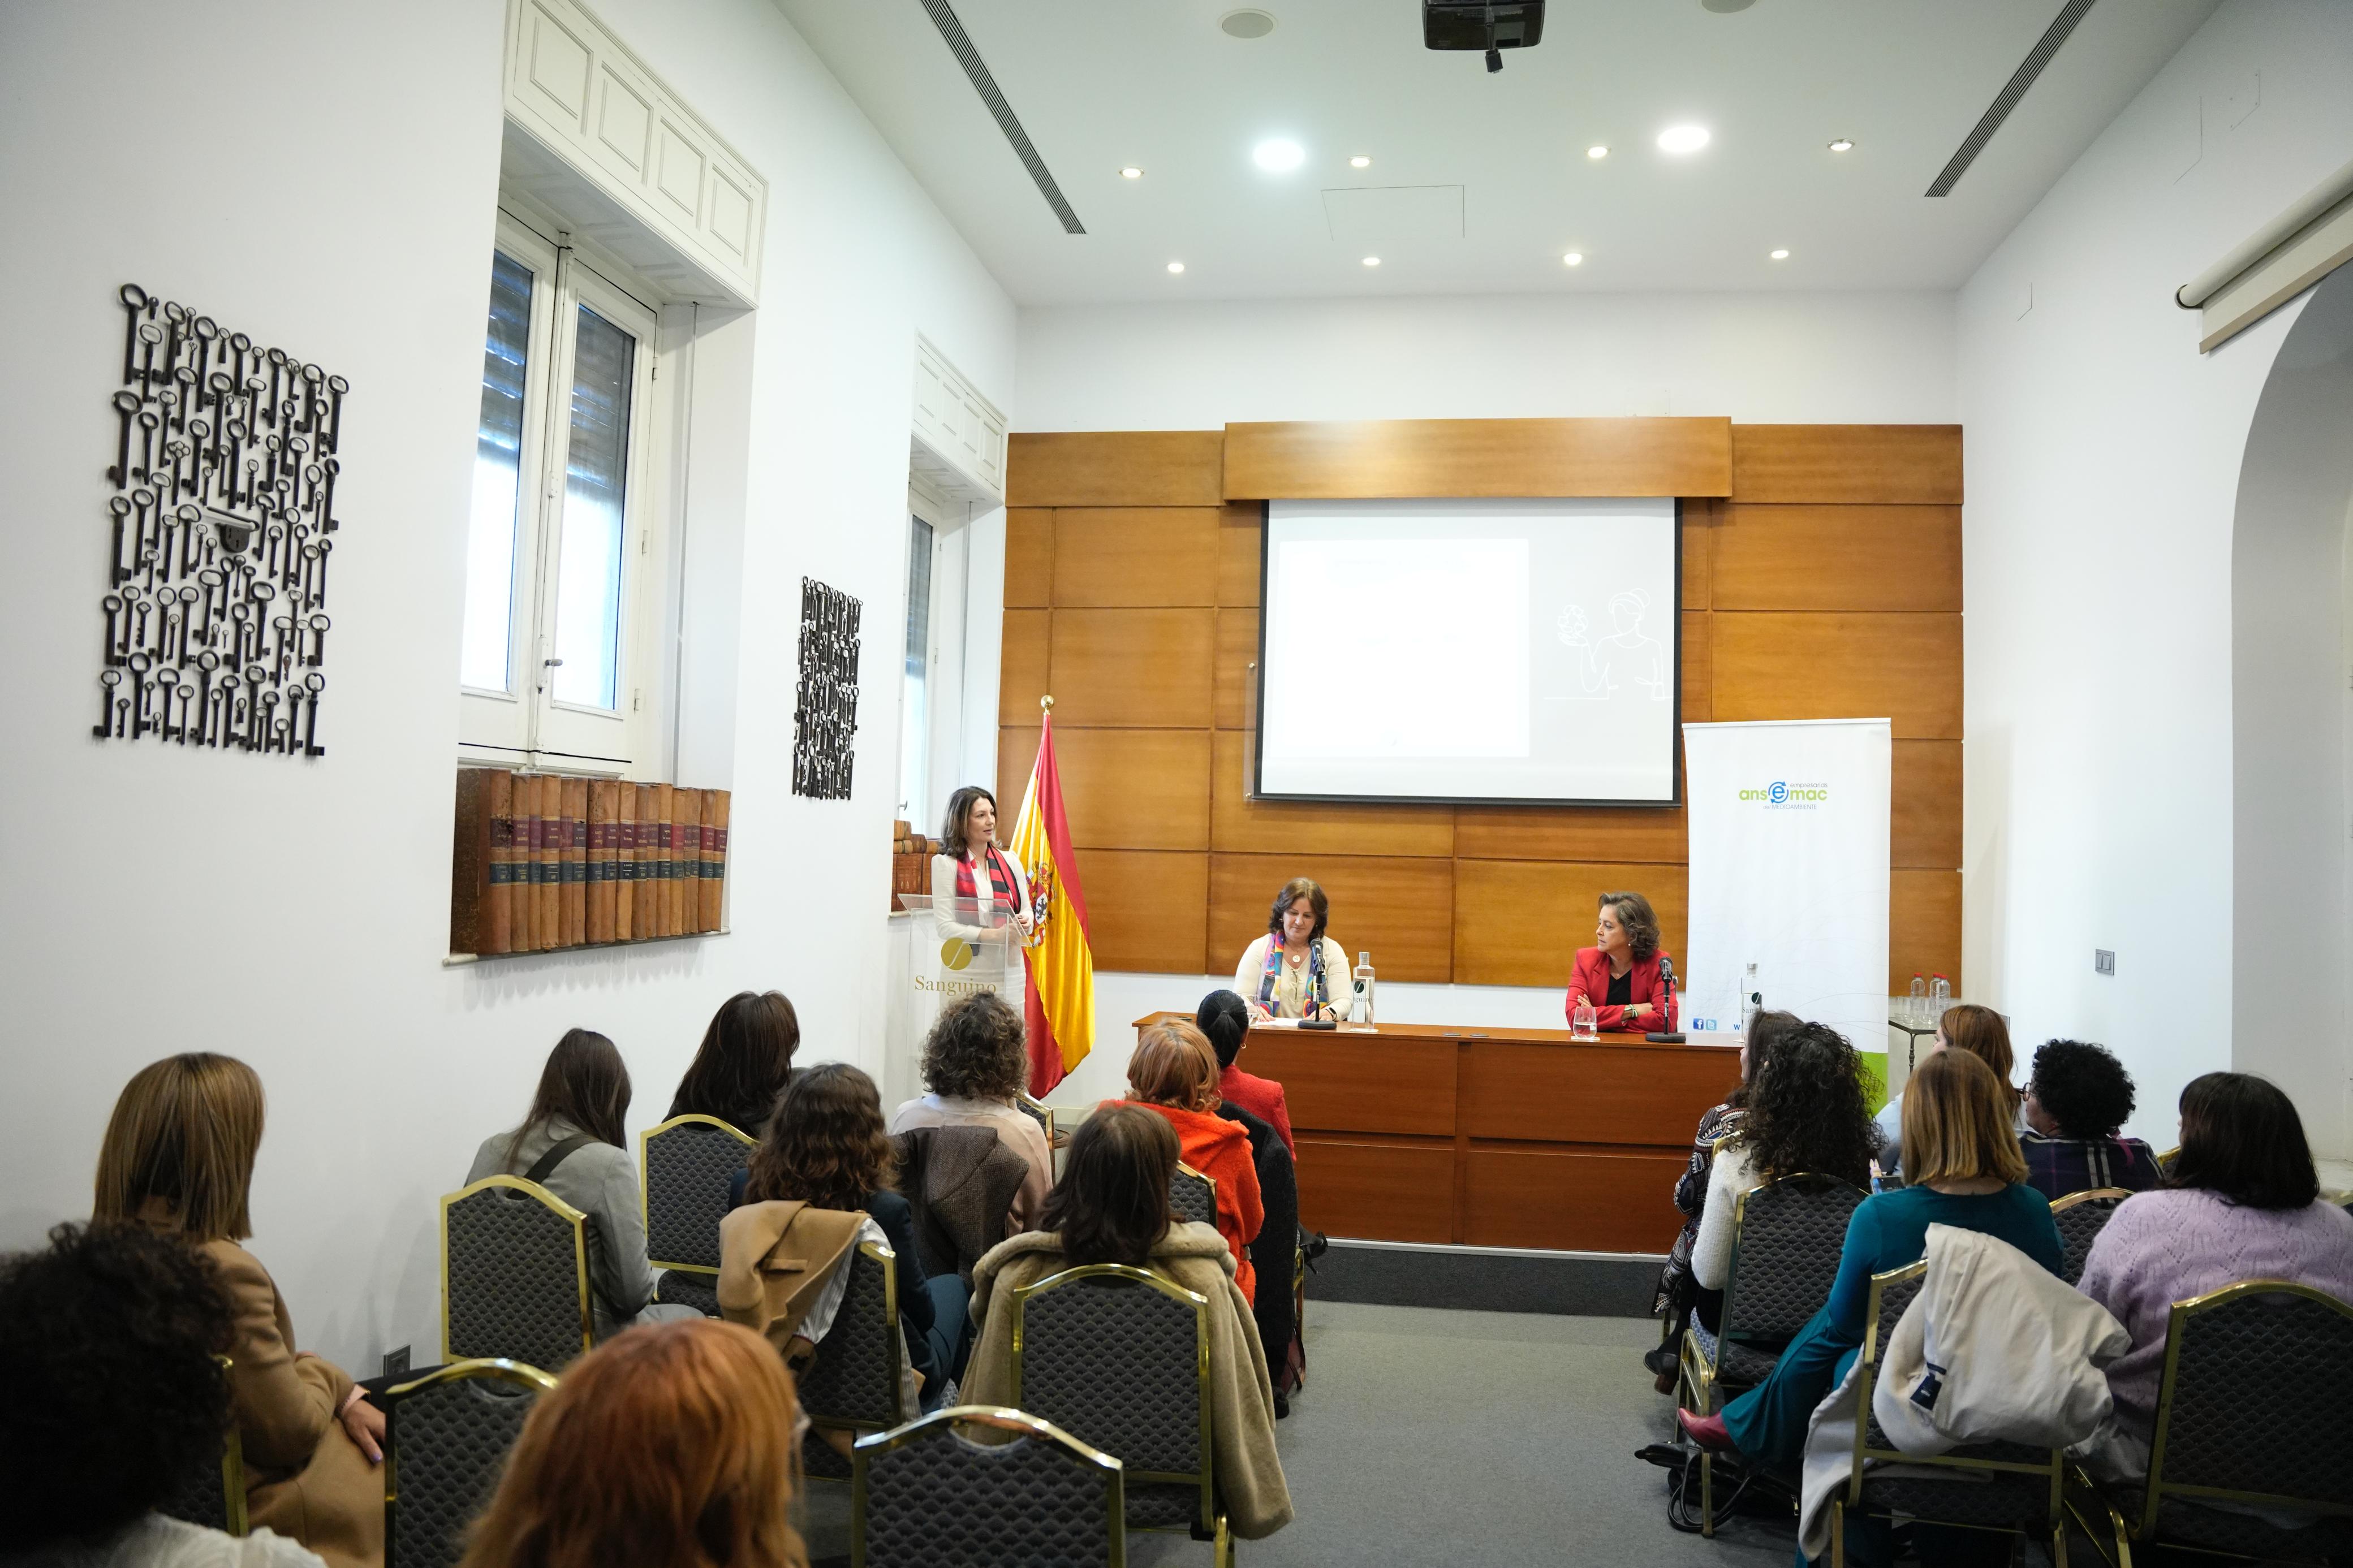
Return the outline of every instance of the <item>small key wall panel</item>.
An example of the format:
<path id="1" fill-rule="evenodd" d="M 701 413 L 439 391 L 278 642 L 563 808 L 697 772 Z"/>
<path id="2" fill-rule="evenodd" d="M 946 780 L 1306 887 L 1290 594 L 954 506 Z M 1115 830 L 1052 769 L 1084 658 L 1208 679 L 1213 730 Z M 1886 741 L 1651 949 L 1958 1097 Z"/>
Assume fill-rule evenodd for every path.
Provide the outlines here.
<path id="1" fill-rule="evenodd" d="M 125 319 L 121 386 L 111 396 L 117 425 L 110 500 L 112 547 L 108 588 L 101 600 L 105 641 L 98 737 L 317 757 L 329 617 L 325 606 L 329 563 L 339 525 L 333 512 L 341 418 L 348 381 L 132 283 L 119 290 Z"/>

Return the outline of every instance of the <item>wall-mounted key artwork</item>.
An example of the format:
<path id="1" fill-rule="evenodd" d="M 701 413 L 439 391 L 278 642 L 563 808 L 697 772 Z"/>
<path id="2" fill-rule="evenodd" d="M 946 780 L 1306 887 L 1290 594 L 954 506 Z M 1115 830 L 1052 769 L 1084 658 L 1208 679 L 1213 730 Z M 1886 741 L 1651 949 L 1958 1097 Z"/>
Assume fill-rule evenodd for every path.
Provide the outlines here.
<path id="1" fill-rule="evenodd" d="M 817 581 L 804 577 L 792 789 L 796 795 L 820 799 L 850 799 L 859 679 L 860 601 Z"/>
<path id="2" fill-rule="evenodd" d="M 121 386 L 111 395 L 117 438 L 109 477 L 112 544 L 108 587 L 101 600 L 105 641 L 98 736 L 320 757 L 319 714 L 330 622 L 324 602 L 335 533 L 336 454 L 347 381 L 131 284 L 119 290 L 126 316 Z"/>

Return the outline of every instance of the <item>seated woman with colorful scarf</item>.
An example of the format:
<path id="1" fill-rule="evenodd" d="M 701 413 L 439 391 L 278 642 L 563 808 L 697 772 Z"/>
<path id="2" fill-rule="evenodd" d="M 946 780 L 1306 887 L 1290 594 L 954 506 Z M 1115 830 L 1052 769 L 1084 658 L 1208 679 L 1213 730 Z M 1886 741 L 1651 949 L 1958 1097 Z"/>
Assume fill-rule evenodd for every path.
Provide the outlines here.
<path id="1" fill-rule="evenodd" d="M 1235 972 L 1235 991 L 1245 999 L 1252 1022 L 1271 1018 L 1342 1019 L 1346 1016 L 1352 993 L 1352 973 L 1345 949 L 1325 935 L 1329 907 L 1325 892 L 1312 879 L 1298 877 L 1284 885 L 1271 905 L 1267 934 L 1248 946 Z"/>

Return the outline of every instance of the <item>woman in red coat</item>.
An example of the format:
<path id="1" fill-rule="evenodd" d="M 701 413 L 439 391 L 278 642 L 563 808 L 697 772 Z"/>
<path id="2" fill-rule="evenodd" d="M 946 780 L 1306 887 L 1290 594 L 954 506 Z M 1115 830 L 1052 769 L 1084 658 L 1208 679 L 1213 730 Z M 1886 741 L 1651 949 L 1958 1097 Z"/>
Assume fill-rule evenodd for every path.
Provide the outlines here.
<path id="1" fill-rule="evenodd" d="M 1607 892 L 1599 896 L 1596 946 L 1577 951 L 1564 1008 L 1572 1021 L 1579 1000 L 1589 1000 L 1596 1010 L 1596 1026 L 1599 1031 L 1672 1032 L 1676 1028 L 1676 1004 L 1665 995 L 1661 962 L 1670 957 L 1660 947 L 1660 931 L 1651 906 L 1641 893 Z"/>
<path id="2" fill-rule="evenodd" d="M 1256 1238 L 1264 1220 L 1263 1203 L 1247 1133 L 1241 1123 L 1218 1116 L 1219 1070 L 1215 1053 L 1205 1036 L 1190 1022 L 1171 1019 L 1145 1028 L 1128 1068 L 1131 1100 L 1167 1119 L 1177 1132 L 1183 1163 L 1216 1182 L 1215 1226 L 1235 1257 L 1237 1283 L 1245 1298 L 1254 1300 L 1255 1279 L 1246 1247 Z"/>

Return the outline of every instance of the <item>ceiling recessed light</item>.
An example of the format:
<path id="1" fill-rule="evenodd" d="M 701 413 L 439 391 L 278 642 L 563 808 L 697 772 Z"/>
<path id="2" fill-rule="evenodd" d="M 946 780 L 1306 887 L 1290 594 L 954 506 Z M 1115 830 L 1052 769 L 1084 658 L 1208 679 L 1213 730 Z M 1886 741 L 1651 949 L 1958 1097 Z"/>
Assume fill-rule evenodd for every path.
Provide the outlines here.
<path id="1" fill-rule="evenodd" d="M 1121 167 L 1119 172 L 1122 177 L 1128 180 L 1136 180 L 1142 177 L 1144 171 L 1138 166 L 1129 165 Z"/>
<path id="2" fill-rule="evenodd" d="M 1186 269 L 1185 265 L 1181 260 L 1172 260 L 1166 264 L 1166 271 L 1172 275 L 1183 273 Z"/>
<path id="3" fill-rule="evenodd" d="M 1360 169 L 1368 168 L 1373 161 L 1366 155 L 1355 155 L 1350 160 L 1350 165 L 1354 168 Z"/>
<path id="4" fill-rule="evenodd" d="M 1284 173 L 1297 169 L 1304 161 L 1304 151 L 1297 142 L 1281 138 L 1260 142 L 1253 150 L 1252 158 L 1259 167 L 1270 173 Z"/>
<path id="5" fill-rule="evenodd" d="M 1852 150 L 1855 144 L 1851 139 L 1841 137 L 1828 142 L 1829 150 L 1837 153 L 1842 153 Z"/>
<path id="6" fill-rule="evenodd" d="M 1787 248 L 1775 248 L 1769 254 L 1769 258 L 1778 261 L 1788 259 L 1790 253 Z"/>
<path id="7" fill-rule="evenodd" d="M 1598 144 L 1589 145 L 1585 153 L 1589 160 L 1599 161 L 1607 157 L 1610 149 L 1605 144 Z"/>
<path id="8" fill-rule="evenodd" d="M 1563 260 L 1566 265 L 1572 268 L 1581 266 L 1585 258 L 1584 255 L 1580 252 L 1572 250 L 1564 254 Z"/>
<path id="9" fill-rule="evenodd" d="M 1264 9 L 1242 8 L 1227 13 L 1219 20 L 1219 28 L 1229 36 L 1239 39 L 1252 40 L 1265 37 L 1276 28 L 1276 18 Z"/>
<path id="10" fill-rule="evenodd" d="M 1362 260 L 1362 265 L 1367 268 L 1377 268 L 1381 263 L 1381 258 L 1377 256 L 1366 256 Z"/>
<path id="11" fill-rule="evenodd" d="M 1657 144 L 1662 151 L 1674 154 L 1685 154 L 1698 151 L 1707 145 L 1710 140 L 1710 132 L 1704 126 L 1688 124 L 1670 127 L 1661 132 L 1657 139 Z"/>

